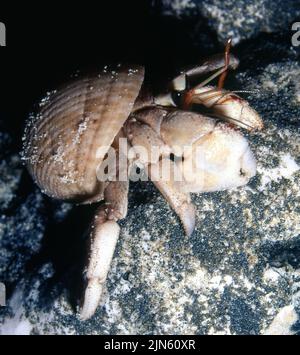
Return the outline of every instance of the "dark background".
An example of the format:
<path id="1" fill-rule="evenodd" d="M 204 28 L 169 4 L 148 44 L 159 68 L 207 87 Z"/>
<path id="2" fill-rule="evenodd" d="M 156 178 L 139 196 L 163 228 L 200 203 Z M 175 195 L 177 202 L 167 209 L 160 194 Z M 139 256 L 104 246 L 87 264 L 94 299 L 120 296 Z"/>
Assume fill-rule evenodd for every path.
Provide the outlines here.
<path id="1" fill-rule="evenodd" d="M 211 31 L 202 31 L 208 39 L 206 49 L 193 47 L 189 34 L 194 24 L 172 18 L 159 16 L 160 6 L 159 2 L 147 0 L 131 1 L 110 1 L 108 5 L 99 0 L 95 6 L 93 1 L 80 6 L 72 2 L 30 3 L 10 3 L 9 8 L 1 4 L 0 21 L 5 23 L 7 35 L 7 47 L 0 47 L 0 121 L 16 140 L 16 149 L 20 148 L 20 139 L 25 119 L 36 101 L 47 91 L 68 78 L 74 72 L 79 69 L 84 71 L 100 67 L 104 64 L 115 62 L 143 63 L 153 72 L 153 79 L 162 75 L 168 75 L 176 66 L 191 62 L 196 62 L 200 57 L 214 52 L 216 48 L 222 48 Z"/>
<path id="2" fill-rule="evenodd" d="M 80 68 L 99 65 L 106 61 L 128 59 L 142 59 L 145 48 L 143 41 L 136 45 L 135 35 L 139 32 L 143 32 L 145 37 L 149 33 L 145 29 L 149 22 L 145 4 L 140 0 L 139 9 L 135 6 L 125 8 L 120 1 L 101 9 L 101 1 L 97 8 L 90 5 L 83 7 L 68 2 L 64 5 L 41 3 L 30 7 L 26 4 L 16 4 L 3 10 L 1 3 L 1 21 L 5 23 L 7 34 L 7 48 L 1 48 L 0 56 L 1 104 L 1 117 L 11 129 L 14 125 L 14 135 L 20 133 L 21 123 L 35 101 L 40 95 L 70 74 Z M 130 12 L 132 18 L 128 17 Z"/>
<path id="3" fill-rule="evenodd" d="M 146 65 L 148 75 L 156 88 L 162 77 L 171 77 L 177 69 L 185 65 L 198 63 L 202 58 L 223 50 L 223 45 L 206 19 L 198 13 L 181 19 L 171 16 L 163 16 L 161 0 L 120 1 L 110 0 L 107 2 L 103 1 L 82 3 L 55 1 L 38 3 L 34 2 L 21 3 L 17 2 L 1 3 L 0 21 L 5 23 L 7 32 L 7 47 L 0 47 L 0 126 L 13 137 L 15 150 L 21 149 L 21 137 L 25 119 L 33 108 L 35 102 L 48 90 L 52 89 L 69 78 L 77 70 L 84 72 L 101 67 L 105 64 L 117 62 L 139 63 Z M 277 55 L 280 61 L 289 55 L 291 33 L 289 24 L 287 24 L 285 33 L 270 34 L 264 33 L 253 39 L 244 41 L 233 50 L 242 60 L 242 66 L 255 68 L 264 62 L 273 62 Z M 196 41 L 192 36 L 197 33 Z"/>

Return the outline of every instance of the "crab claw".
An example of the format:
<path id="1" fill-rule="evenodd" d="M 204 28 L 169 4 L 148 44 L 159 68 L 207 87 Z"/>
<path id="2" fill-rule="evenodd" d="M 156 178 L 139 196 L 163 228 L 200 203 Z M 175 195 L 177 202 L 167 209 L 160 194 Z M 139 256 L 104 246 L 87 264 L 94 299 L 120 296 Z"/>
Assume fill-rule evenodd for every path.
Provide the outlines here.
<path id="1" fill-rule="evenodd" d="M 172 176 L 167 180 L 164 179 L 163 167 L 172 166 L 172 172 L 176 168 L 175 164 L 167 158 L 164 158 L 157 163 L 150 166 L 148 170 L 149 175 L 152 181 L 166 199 L 180 219 L 184 228 L 186 235 L 189 236 L 193 233 L 195 226 L 195 208 L 191 201 L 189 193 L 181 191 L 182 187 L 180 183 L 173 180 Z"/>
<path id="2" fill-rule="evenodd" d="M 83 305 L 80 311 L 80 320 L 87 320 L 93 316 L 99 304 L 103 290 L 103 286 L 106 280 L 107 276 L 113 256 L 116 244 L 119 236 L 120 228 L 116 222 L 112 220 L 108 220 L 102 224 L 101 218 L 96 218 L 93 227 L 91 247 L 91 253 L 86 276 L 87 278 L 87 286 L 84 294 Z"/>
<path id="3" fill-rule="evenodd" d="M 211 113 L 216 117 L 246 129 L 250 131 L 263 129 L 263 122 L 259 114 L 250 106 L 248 102 L 233 92 L 215 88 L 211 86 L 207 86 L 194 89 L 192 100 L 191 98 L 192 103 L 200 104 L 211 110 Z"/>

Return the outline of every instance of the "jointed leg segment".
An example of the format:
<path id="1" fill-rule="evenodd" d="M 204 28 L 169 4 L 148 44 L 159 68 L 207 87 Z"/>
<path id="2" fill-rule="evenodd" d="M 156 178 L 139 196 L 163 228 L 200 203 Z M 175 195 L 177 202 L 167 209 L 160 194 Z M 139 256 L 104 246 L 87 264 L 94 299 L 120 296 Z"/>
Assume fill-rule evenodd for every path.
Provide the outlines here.
<path id="1" fill-rule="evenodd" d="M 105 191 L 105 204 L 100 206 L 96 212 L 91 228 L 90 253 L 88 265 L 86 273 L 87 285 L 84 296 L 83 305 L 80 312 L 80 316 L 82 320 L 87 320 L 93 315 L 99 303 L 110 266 L 119 235 L 120 229 L 117 220 L 124 218 L 127 212 L 128 181 L 124 182 L 115 181 L 109 183 Z"/>
<path id="2" fill-rule="evenodd" d="M 166 199 L 175 212 L 179 217 L 184 227 L 185 232 L 189 236 L 191 235 L 194 229 L 195 225 L 195 209 L 193 205 L 190 200 L 190 194 L 180 191 L 174 180 L 174 178 L 166 179 L 163 178 L 163 172 L 162 168 L 163 160 L 168 159 L 166 158 L 156 164 L 153 164 L 148 167 L 148 173 L 152 181 L 158 189 Z M 175 167 L 172 161 L 167 161 L 173 171 L 177 168 Z"/>

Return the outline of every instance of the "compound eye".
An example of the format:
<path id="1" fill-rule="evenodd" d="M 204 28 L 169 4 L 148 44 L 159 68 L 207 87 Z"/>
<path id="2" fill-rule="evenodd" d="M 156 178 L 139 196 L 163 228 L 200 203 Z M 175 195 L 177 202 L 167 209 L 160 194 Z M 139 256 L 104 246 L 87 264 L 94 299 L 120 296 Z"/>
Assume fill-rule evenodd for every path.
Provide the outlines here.
<path id="1" fill-rule="evenodd" d="M 173 101 L 176 106 L 179 107 L 181 106 L 183 94 L 183 91 L 174 91 L 171 93 L 172 99 Z"/>

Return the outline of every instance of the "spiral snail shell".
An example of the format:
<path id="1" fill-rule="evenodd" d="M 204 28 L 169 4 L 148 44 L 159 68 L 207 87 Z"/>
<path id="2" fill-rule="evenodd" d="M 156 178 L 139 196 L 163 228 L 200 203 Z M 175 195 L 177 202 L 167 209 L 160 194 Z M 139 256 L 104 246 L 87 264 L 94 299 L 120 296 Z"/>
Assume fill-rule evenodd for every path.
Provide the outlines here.
<path id="1" fill-rule="evenodd" d="M 144 68 L 139 66 L 128 67 L 120 66 L 114 70 L 105 69 L 97 75 L 89 76 L 78 79 L 49 94 L 46 98 L 41 101 L 38 113 L 29 120 L 25 130 L 23 158 L 32 177 L 43 191 L 48 195 L 58 199 L 84 202 L 94 198 L 98 200 L 103 199 L 103 183 L 97 180 L 96 169 L 104 157 L 96 155 L 99 147 L 109 147 L 132 111 L 136 99 L 140 91 L 144 78 Z"/>

